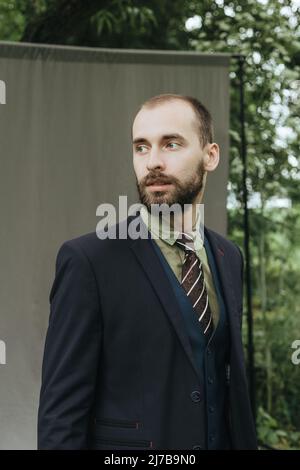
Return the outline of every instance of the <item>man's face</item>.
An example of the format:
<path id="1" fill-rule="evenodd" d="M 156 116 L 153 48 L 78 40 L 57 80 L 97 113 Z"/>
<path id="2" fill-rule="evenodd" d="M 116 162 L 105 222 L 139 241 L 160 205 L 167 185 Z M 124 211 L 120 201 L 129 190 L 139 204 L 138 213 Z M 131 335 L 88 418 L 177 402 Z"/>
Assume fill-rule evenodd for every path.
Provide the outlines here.
<path id="1" fill-rule="evenodd" d="M 192 204 L 200 193 L 203 187 L 203 181 L 205 172 L 203 159 L 205 152 L 201 147 L 197 130 L 197 122 L 193 109 L 188 103 L 178 100 L 174 100 L 158 105 L 153 108 L 144 108 L 137 115 L 133 124 L 133 163 L 137 181 L 137 187 L 141 202 L 150 210 L 151 204 L 166 204 L 171 205 L 178 202 L 183 208 L 183 204 Z"/>

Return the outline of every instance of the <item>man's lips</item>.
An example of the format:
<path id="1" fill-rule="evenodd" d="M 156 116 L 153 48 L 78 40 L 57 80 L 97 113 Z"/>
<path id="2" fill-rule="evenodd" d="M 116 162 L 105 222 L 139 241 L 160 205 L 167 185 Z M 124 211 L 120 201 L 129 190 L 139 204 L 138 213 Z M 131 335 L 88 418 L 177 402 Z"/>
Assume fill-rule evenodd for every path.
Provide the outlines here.
<path id="1" fill-rule="evenodd" d="M 172 183 L 166 182 L 162 182 L 156 181 L 154 182 L 148 183 L 146 186 L 151 189 L 158 191 L 166 189 L 166 187 L 171 186 Z"/>

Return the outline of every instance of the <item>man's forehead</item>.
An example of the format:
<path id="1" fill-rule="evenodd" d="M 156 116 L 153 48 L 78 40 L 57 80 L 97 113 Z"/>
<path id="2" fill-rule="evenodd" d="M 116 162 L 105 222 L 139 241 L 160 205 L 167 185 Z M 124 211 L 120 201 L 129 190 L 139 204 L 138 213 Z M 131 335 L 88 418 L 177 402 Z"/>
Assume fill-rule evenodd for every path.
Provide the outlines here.
<path id="1" fill-rule="evenodd" d="M 159 134 L 170 134 L 186 132 L 190 131 L 192 126 L 196 123 L 194 111 L 189 104 L 178 100 L 161 104 L 160 104 L 150 108 L 148 107 L 142 108 L 137 114 L 133 123 L 133 135 L 142 131 L 155 132 L 156 135 L 159 130 Z"/>

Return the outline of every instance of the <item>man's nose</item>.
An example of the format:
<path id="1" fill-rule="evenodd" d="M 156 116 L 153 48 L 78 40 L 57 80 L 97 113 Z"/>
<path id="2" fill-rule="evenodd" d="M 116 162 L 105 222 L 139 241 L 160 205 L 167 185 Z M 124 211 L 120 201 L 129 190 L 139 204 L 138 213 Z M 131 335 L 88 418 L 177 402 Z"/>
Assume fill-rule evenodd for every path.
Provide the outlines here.
<path id="1" fill-rule="evenodd" d="M 157 168 L 164 169 L 165 167 L 165 163 L 162 155 L 161 154 L 160 150 L 155 148 L 152 148 L 149 154 L 149 157 L 147 163 L 147 168 L 149 171 Z"/>

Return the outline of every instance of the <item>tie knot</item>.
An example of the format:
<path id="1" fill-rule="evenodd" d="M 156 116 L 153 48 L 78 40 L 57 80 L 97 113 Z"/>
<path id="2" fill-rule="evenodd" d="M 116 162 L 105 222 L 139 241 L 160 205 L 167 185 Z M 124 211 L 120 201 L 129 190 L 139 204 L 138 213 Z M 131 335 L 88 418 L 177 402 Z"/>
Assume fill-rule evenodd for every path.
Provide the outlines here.
<path id="1" fill-rule="evenodd" d="M 195 251 L 194 244 L 192 236 L 186 233 L 180 233 L 176 241 L 176 244 L 182 248 L 186 253 L 190 251 L 196 252 Z"/>

